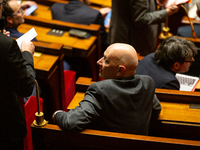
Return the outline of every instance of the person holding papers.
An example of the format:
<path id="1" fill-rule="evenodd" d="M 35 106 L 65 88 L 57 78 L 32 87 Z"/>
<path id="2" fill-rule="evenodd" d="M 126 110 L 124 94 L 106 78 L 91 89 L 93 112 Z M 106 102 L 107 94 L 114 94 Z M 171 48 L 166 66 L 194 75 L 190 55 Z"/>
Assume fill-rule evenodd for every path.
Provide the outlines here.
<path id="1" fill-rule="evenodd" d="M 20 24 L 24 23 L 24 19 L 23 17 L 24 11 L 19 3 L 15 0 L 9 0 L 3 8 L 2 16 L 3 15 L 5 17 L 6 21 L 6 30 L 10 32 L 10 36 L 14 38 L 18 38 L 24 34 L 22 33 L 20 33 L 17 29 Z M 37 41 L 35 37 L 32 41 Z"/>
<path id="2" fill-rule="evenodd" d="M 178 4 L 173 3 L 169 6 L 168 6 L 164 9 L 161 10 L 157 8 L 158 3 L 158 0 L 122 0 L 112 0 L 112 11 L 109 31 L 108 36 L 108 44 L 116 43 L 117 42 L 126 43 L 132 45 L 137 51 L 140 55 L 145 56 L 150 53 L 155 52 L 158 43 L 158 35 L 159 35 L 161 31 L 160 24 L 166 22 L 167 17 L 175 13 L 179 10 L 179 6 L 176 5 Z"/>
<path id="3" fill-rule="evenodd" d="M 18 47 L 17 42 L 13 39 L 1 33 L 0 34 L 0 48 L 1 46 L 0 55 L 0 104 L 1 102 L 0 109 L 0 150 L 23 150 L 23 139 L 26 135 L 27 131 L 26 130 L 26 124 L 24 115 L 20 107 L 19 102 L 18 96 L 24 97 L 28 96 L 32 93 L 35 83 L 35 73 L 34 69 L 33 56 L 35 48 L 32 42 L 27 42 L 27 43 L 23 41 L 20 48 Z M 3 6 L 6 1 L 0 0 L 0 16 L 1 18 Z"/>
<path id="4" fill-rule="evenodd" d="M 197 53 L 197 47 L 190 41 L 183 38 L 173 37 L 169 37 L 164 40 L 163 41 L 155 53 L 152 53 L 146 56 L 140 61 L 138 66 L 136 70 L 136 74 L 144 75 L 148 75 L 154 80 L 156 89 L 157 88 L 172 89 L 180 90 L 180 85 L 176 77 L 175 76 L 176 73 L 183 73 L 188 71 L 191 65 L 194 60 L 194 57 Z"/>

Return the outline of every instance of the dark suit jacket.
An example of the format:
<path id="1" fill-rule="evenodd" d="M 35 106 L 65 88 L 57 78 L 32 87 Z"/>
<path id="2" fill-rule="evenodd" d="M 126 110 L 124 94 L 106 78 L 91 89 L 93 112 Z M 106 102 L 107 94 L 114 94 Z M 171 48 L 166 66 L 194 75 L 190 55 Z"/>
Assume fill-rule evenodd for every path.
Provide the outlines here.
<path id="1" fill-rule="evenodd" d="M 33 59 L 32 55 L 26 51 L 21 53 L 19 48 L 15 40 L 0 33 L 0 44 L 1 48 L 0 53 L 0 106 L 0 148 L 2 144 L 16 142 L 24 138 L 26 134 L 26 124 L 23 112 L 21 110 L 19 103 L 18 96 L 26 97 L 30 95 L 32 92 L 35 82 L 34 83 L 35 77 Z"/>
<path id="2" fill-rule="evenodd" d="M 158 64 L 154 58 L 154 54 L 156 53 L 153 53 L 146 56 L 140 61 L 139 62 L 138 66 L 136 70 L 136 74 L 144 75 L 148 75 L 153 79 L 155 83 L 155 87 L 157 88 L 170 89 L 174 89 L 178 90 L 180 89 L 180 85 L 176 77 L 175 78 L 175 73 L 169 69 L 164 68 L 162 65 Z"/>
<path id="3" fill-rule="evenodd" d="M 136 50 L 139 53 L 143 56 L 144 56 L 155 51 L 156 49 L 157 43 L 157 39 L 160 32 L 159 24 L 166 21 L 168 15 L 166 10 L 157 10 L 156 6 L 157 6 L 155 0 L 112 0 L 112 11 L 110 27 L 108 37 L 108 44 L 117 43 L 115 42 L 126 43 L 132 45 Z"/>
<path id="4" fill-rule="evenodd" d="M 10 32 L 10 37 L 17 38 L 21 37 L 24 33 L 20 33 L 17 29 L 11 28 L 5 28 L 7 29 L 5 30 Z M 37 41 L 35 37 L 32 41 Z"/>
<path id="5" fill-rule="evenodd" d="M 103 17 L 99 11 L 91 8 L 86 5 L 85 5 L 78 0 L 70 0 L 68 4 L 60 3 L 54 3 L 51 8 L 52 14 L 52 18 L 58 20 L 75 23 L 80 24 L 88 25 L 91 24 L 97 24 L 101 25 L 101 29 L 100 30 L 101 34 L 102 48 L 103 52 L 106 49 L 107 45 L 107 34 L 105 30 Z"/>
<path id="6" fill-rule="evenodd" d="M 80 106 L 68 112 L 59 112 L 55 114 L 55 121 L 63 130 L 72 131 L 80 131 L 87 128 L 125 133 L 141 134 L 148 135 L 149 126 L 153 110 L 153 116 L 156 117 L 159 115 L 161 109 L 159 101 L 154 93 L 155 92 L 154 83 L 150 77 L 146 76 L 140 76 L 136 75 L 131 77 L 116 80 L 110 79 L 94 83 L 88 89 L 85 94 L 84 99 L 80 102 Z"/>
<path id="7" fill-rule="evenodd" d="M 187 37 L 191 37 L 192 39 L 192 31 L 191 26 L 182 26 L 178 28 L 177 34 L 178 36 Z M 198 39 L 199 37 L 200 39 L 200 25 L 193 25 L 195 31 Z"/>

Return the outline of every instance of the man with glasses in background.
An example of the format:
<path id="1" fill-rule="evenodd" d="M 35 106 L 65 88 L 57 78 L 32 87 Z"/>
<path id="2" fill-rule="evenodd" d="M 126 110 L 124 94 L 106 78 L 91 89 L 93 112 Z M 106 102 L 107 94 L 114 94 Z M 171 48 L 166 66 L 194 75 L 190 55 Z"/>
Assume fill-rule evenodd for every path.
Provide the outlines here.
<path id="1" fill-rule="evenodd" d="M 14 38 L 18 38 L 24 34 L 25 33 L 20 33 L 17 29 L 20 24 L 24 23 L 24 20 L 23 15 L 24 11 L 20 4 L 15 0 L 8 0 L 4 7 L 3 6 L 3 10 L 2 15 L 5 17 L 6 21 L 6 31 L 9 31 L 10 32 L 10 36 Z M 37 41 L 35 37 L 32 41 Z"/>
<path id="2" fill-rule="evenodd" d="M 136 70 L 136 74 L 144 75 L 148 75 L 154 80 L 156 88 L 171 89 L 179 90 L 180 89 L 180 85 L 176 77 L 175 76 L 176 73 L 184 73 L 188 71 L 191 65 L 194 61 L 194 57 L 197 53 L 197 47 L 190 41 L 183 38 L 173 37 L 167 37 L 161 44 L 155 53 L 152 53 L 146 56 L 140 61 Z"/>

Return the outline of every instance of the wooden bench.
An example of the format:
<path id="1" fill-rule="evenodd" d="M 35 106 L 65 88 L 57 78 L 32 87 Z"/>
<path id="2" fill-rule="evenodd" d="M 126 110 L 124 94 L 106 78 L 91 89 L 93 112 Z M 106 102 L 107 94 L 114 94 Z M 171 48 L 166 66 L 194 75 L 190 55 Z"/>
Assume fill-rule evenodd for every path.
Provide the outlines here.
<path id="1" fill-rule="evenodd" d="M 165 137 L 171 137 L 189 139 L 196 139 L 200 140 L 199 136 L 200 132 L 198 132 L 200 128 L 200 121 L 199 123 L 200 118 L 198 118 L 198 117 L 200 113 L 200 92 L 191 92 L 175 90 L 161 89 L 155 89 L 155 92 L 158 98 L 161 102 L 161 106 L 162 108 L 161 113 L 157 122 L 152 124 L 151 133 L 153 135 Z M 76 88 L 77 92 L 74 98 L 68 107 L 68 109 L 73 109 L 77 106 L 78 106 L 80 101 L 84 98 L 84 94 L 90 84 L 94 83 L 91 78 L 79 77 L 77 81 L 76 82 Z"/>
<path id="2" fill-rule="evenodd" d="M 111 132 L 95 130 L 86 129 L 80 133 L 72 133 L 63 131 L 56 125 L 48 124 L 43 127 L 39 127 L 31 126 L 32 131 L 33 147 L 34 150 L 53 150 L 57 149 L 61 150 L 68 149 L 101 150 L 127 150 L 136 149 L 141 150 L 148 149 L 161 150 L 159 149 L 167 150 L 172 149 L 170 150 L 179 149 L 184 150 L 191 149 L 189 150 L 196 149 L 200 149 L 200 141 L 188 140 L 177 139 L 171 138 L 166 138 L 150 136 L 135 135 L 133 134 L 127 134 Z"/>
<path id="3" fill-rule="evenodd" d="M 163 101 L 169 102 L 186 103 L 194 103 L 199 104 L 200 102 L 200 92 L 195 92 L 181 91 L 177 90 L 161 89 L 156 88 L 155 91 L 157 97 Z M 79 77 L 76 82 L 76 91 L 81 92 L 85 92 L 89 86 L 90 85 L 97 81 L 93 81 L 92 78 L 84 77 Z M 200 83 L 200 82 L 198 82 L 198 86 Z M 176 101 L 173 100 L 175 99 Z"/>

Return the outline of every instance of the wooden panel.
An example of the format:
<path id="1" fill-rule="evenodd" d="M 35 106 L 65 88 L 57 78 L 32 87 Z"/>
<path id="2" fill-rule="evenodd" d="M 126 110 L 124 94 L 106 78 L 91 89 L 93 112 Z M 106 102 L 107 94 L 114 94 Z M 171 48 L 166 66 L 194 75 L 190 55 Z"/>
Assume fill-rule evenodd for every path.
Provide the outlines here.
<path id="1" fill-rule="evenodd" d="M 47 79 L 51 77 L 49 76 L 53 73 L 52 72 L 54 69 L 56 62 L 57 60 L 58 62 L 59 57 L 57 56 L 49 55 L 45 54 L 42 54 L 38 57 L 39 56 L 35 56 L 33 57 L 34 61 L 34 66 L 36 70 L 36 74 L 37 78 L 43 79 Z"/>
<path id="2" fill-rule="evenodd" d="M 199 133 L 200 135 L 200 109 L 198 109 L 190 108 L 190 104 L 181 103 L 169 102 L 162 102 L 162 99 L 160 99 L 161 107 L 162 108 L 158 120 L 152 122 L 151 124 L 152 124 L 150 128 L 150 135 L 156 136 L 167 137 L 176 138 L 189 139 L 196 140 L 200 140 Z M 79 102 L 84 99 L 84 94 L 86 93 L 81 92 L 77 92 L 76 94 L 67 108 L 68 110 L 73 109 L 77 106 L 79 106 Z M 200 105 L 197 106 L 200 108 Z M 175 98 L 174 101 L 176 101 Z"/>
<path id="3" fill-rule="evenodd" d="M 190 104 L 173 103 L 167 102 L 162 102 L 162 99 L 161 101 L 161 107 L 162 109 L 159 118 L 159 120 L 166 121 L 175 121 L 179 122 L 194 123 L 199 123 L 200 125 L 200 109 L 190 109 Z M 78 91 L 69 105 L 67 109 L 75 109 L 76 106 L 79 106 L 79 103 L 82 99 L 83 101 L 84 95 L 86 93 L 79 92 Z"/>
<path id="4" fill-rule="evenodd" d="M 71 149 L 98 150 L 102 149 L 109 150 L 117 150 L 146 149 L 161 149 L 165 150 L 172 149 L 179 149 L 183 150 L 190 149 L 199 149 L 200 145 L 200 141 L 185 140 L 177 139 L 165 138 L 149 136 L 136 135 L 132 134 L 127 134 L 110 132 L 94 130 L 88 130 L 90 129 L 85 130 L 80 133 L 75 133 L 65 132 L 61 131 L 59 127 L 51 124 L 47 124 L 46 126 L 40 128 L 32 126 L 33 146 L 34 150 L 45 150 L 66 149 Z"/>
<path id="5" fill-rule="evenodd" d="M 36 37 L 38 41 L 44 42 L 57 43 L 63 44 L 65 46 L 71 47 L 73 48 L 85 50 L 89 50 L 90 46 L 95 42 L 96 38 L 96 36 L 92 36 L 88 39 L 79 39 L 71 36 L 70 37 L 68 32 L 64 32 L 66 33 L 61 37 L 53 35 L 49 35 L 47 34 L 51 29 L 52 28 L 47 28 L 40 26 L 33 25 L 29 24 L 21 24 L 18 28 L 19 32 L 24 33 L 25 33 L 30 30 L 30 29 L 34 27 L 37 33 L 38 33 L 37 37 Z"/>
<path id="6" fill-rule="evenodd" d="M 102 7 L 111 7 L 112 5 L 112 0 L 89 0 L 90 4 L 93 4 L 98 5 Z"/>

